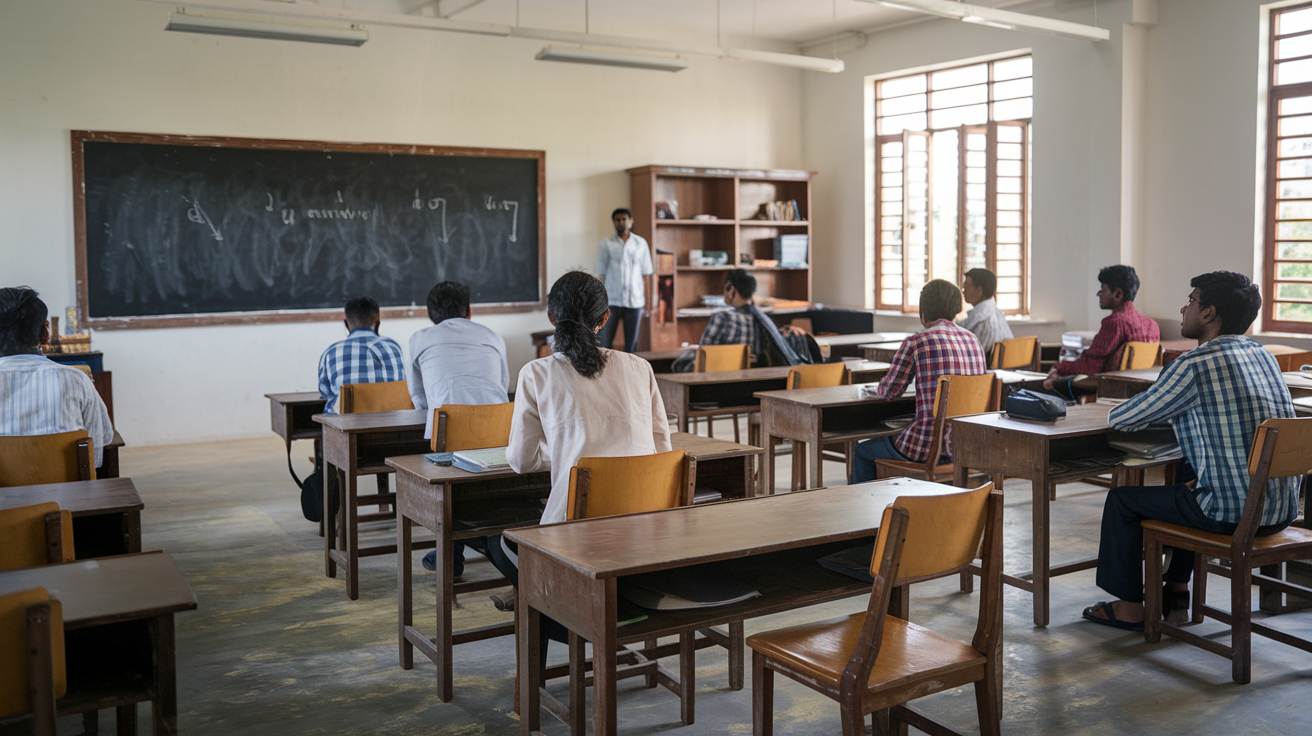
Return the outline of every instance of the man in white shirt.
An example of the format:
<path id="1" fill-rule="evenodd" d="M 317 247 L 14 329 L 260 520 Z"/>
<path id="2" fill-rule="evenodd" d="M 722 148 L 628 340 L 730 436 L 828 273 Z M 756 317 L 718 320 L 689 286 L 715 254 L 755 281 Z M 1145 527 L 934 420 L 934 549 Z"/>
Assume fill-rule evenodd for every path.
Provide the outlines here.
<path id="1" fill-rule="evenodd" d="M 960 325 L 975 334 L 980 340 L 987 360 L 994 344 L 1014 337 L 1002 311 L 998 307 L 994 298 L 996 287 L 996 276 L 990 271 L 981 267 L 965 272 L 962 289 L 965 300 L 973 306 Z"/>
<path id="2" fill-rule="evenodd" d="M 626 208 L 618 208 L 611 214 L 616 234 L 601 241 L 598 252 L 596 273 L 606 286 L 611 316 L 598 335 L 602 347 L 611 348 L 620 321 L 624 324 L 624 348 L 626 352 L 636 352 L 641 315 L 648 302 L 648 276 L 654 273 L 649 246 L 645 239 L 631 232 L 633 223 L 632 212 Z"/>
<path id="3" fill-rule="evenodd" d="M 105 404 L 96 391 L 90 378 L 81 370 L 51 361 L 42 354 L 40 346 L 48 342 L 51 336 L 46 322 L 48 311 L 36 291 L 26 287 L 0 289 L 0 436 L 32 436 L 86 430 L 94 444 L 96 466 L 100 467 L 103 460 L 103 448 L 113 440 L 114 432 Z"/>

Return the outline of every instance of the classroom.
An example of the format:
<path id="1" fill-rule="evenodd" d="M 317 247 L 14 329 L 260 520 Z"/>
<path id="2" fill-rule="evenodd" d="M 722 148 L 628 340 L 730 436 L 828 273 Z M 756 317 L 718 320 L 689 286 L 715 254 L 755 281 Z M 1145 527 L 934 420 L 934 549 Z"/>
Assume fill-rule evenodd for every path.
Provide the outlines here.
<path id="1" fill-rule="evenodd" d="M 0 528 L 0 734 L 509 734 L 1148 733 L 1298 733 L 1311 726 L 1312 530 L 1302 514 L 1312 457 L 1312 246 L 1308 242 L 1312 136 L 1312 2 L 1244 0 L 5 0 L 0 3 Z M 972 327 L 980 303 L 1016 341 Z M 80 429 L 53 454 L 35 438 Z M 743 595 L 696 606 L 661 585 L 689 595 Z M 62 418 L 42 425 L 37 394 Z M 1169 493 L 1191 510 L 1158 514 Z M 344 347 L 368 344 L 373 368 Z"/>

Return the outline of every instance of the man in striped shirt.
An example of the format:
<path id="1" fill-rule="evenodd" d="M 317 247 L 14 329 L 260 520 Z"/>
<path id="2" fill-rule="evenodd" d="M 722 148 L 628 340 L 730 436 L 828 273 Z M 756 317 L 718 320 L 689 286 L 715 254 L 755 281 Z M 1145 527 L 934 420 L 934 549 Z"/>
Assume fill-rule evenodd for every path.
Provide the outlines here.
<path id="1" fill-rule="evenodd" d="M 406 380 L 402 349 L 394 339 L 379 336 L 377 331 L 380 324 L 380 309 L 375 300 L 365 297 L 349 300 L 345 307 L 345 323 L 349 333 L 347 338 L 331 345 L 321 356 L 318 371 L 320 396 L 328 401 L 324 413 L 336 413 L 337 398 L 343 385 L 359 383 L 376 383 Z"/>
<path id="2" fill-rule="evenodd" d="M 1186 461 L 1186 483 L 1164 486 L 1114 488 L 1109 492 L 1104 509 L 1096 584 L 1120 600 L 1096 604 L 1083 612 L 1086 620 L 1139 631 L 1143 628 L 1142 520 L 1152 519 L 1217 534 L 1232 535 L 1241 519 L 1249 481 L 1247 458 L 1258 425 L 1267 419 L 1294 417 L 1292 400 L 1275 359 L 1264 347 L 1243 335 L 1261 308 L 1259 288 L 1242 274 L 1220 271 L 1198 276 L 1191 281 L 1193 289 L 1182 311 L 1182 336 L 1199 339 L 1199 346 L 1169 364 L 1152 388 L 1116 407 L 1108 418 L 1113 429 L 1133 431 L 1166 421 L 1173 427 Z M 1269 480 L 1258 536 L 1271 535 L 1287 527 L 1298 513 L 1298 478 Z M 1187 585 L 1193 569 L 1194 554 L 1176 550 L 1165 576 L 1164 612 L 1181 621 L 1188 603 Z"/>
<path id="3" fill-rule="evenodd" d="M 852 466 L 851 484 L 876 479 L 874 460 L 879 459 L 907 460 L 923 463 L 927 458 L 933 430 L 933 407 L 936 397 L 938 378 L 943 375 L 978 375 L 986 372 L 986 364 L 980 343 L 973 333 L 951 322 L 962 308 L 962 293 L 953 283 L 937 278 L 927 283 L 920 293 L 919 312 L 924 329 L 905 340 L 893 356 L 890 370 L 879 383 L 877 395 L 883 398 L 899 397 L 913 377 L 916 382 L 915 421 L 894 438 L 882 437 L 857 443 Z M 951 455 L 950 429 L 944 439 L 944 454 Z"/>
<path id="4" fill-rule="evenodd" d="M 103 448 L 113 440 L 114 432 L 106 407 L 88 376 L 79 369 L 53 362 L 42 354 L 40 346 L 48 342 L 51 337 L 46 322 L 48 309 L 35 291 L 26 287 L 0 289 L 0 436 L 31 436 L 85 430 L 93 442 L 96 466 L 100 467 L 103 460 Z"/>

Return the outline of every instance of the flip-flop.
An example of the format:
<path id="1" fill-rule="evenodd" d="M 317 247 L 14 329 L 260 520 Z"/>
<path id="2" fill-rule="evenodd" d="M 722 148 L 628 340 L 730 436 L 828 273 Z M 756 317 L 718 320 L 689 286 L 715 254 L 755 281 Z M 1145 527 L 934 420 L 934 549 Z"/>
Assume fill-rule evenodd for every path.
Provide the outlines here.
<path id="1" fill-rule="evenodd" d="M 1098 624 L 1126 630 L 1140 632 L 1144 631 L 1144 622 L 1132 622 L 1119 620 L 1115 616 L 1112 603 L 1104 601 L 1084 609 L 1082 616 L 1085 619 Z M 1100 609 L 1105 618 L 1098 617 L 1093 615 L 1094 609 Z"/>

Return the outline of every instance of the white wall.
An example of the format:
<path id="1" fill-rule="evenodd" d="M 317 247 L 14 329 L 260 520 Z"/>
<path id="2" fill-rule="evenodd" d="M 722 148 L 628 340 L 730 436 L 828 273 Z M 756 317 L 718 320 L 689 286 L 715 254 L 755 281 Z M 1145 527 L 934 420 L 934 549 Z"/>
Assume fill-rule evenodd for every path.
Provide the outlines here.
<path id="1" fill-rule="evenodd" d="M 359 49 L 163 32 L 169 7 L 116 0 L 4 0 L 0 13 L 0 285 L 28 284 L 39 290 L 55 315 L 75 301 L 69 136 L 70 129 L 542 149 L 546 151 L 548 283 L 567 269 L 592 265 L 597 241 L 608 232 L 610 209 L 629 203 L 627 168 L 651 163 L 741 167 L 801 168 L 800 71 L 732 61 L 694 60 L 691 69 L 675 74 L 534 62 L 539 42 L 373 27 L 369 43 Z M 102 331 L 93 338 L 115 378 L 116 422 L 130 444 L 145 444 L 257 435 L 268 432 L 267 392 L 314 389 L 317 356 L 344 331 L 335 323 Z M 548 328 L 544 312 L 479 317 L 507 340 L 513 377 L 531 356 L 529 332 Z M 427 320 L 385 322 L 381 331 L 404 344 Z"/>

